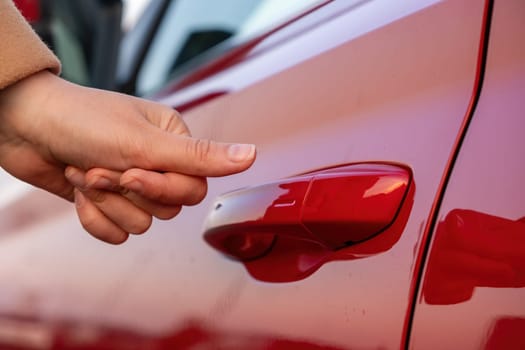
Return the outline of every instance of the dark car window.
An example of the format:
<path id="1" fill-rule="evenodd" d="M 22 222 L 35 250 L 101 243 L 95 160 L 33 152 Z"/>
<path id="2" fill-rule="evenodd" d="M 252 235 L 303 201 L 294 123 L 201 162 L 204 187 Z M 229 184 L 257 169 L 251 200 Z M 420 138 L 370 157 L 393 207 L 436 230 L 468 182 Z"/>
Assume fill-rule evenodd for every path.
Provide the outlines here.
<path id="1" fill-rule="evenodd" d="M 120 44 L 117 70 L 116 75 L 116 83 L 119 91 L 132 94 L 135 92 L 135 82 L 141 62 L 144 58 L 148 50 L 149 46 L 164 12 L 169 4 L 167 0 L 150 0 L 140 18 L 134 26 L 125 33 Z"/>
<path id="2" fill-rule="evenodd" d="M 120 0 L 79 1 L 61 0 L 54 0 L 44 3 L 50 7 L 46 10 L 50 12 L 50 21 L 51 43 L 55 52 L 62 62 L 62 77 L 73 82 L 94 87 L 108 89 L 114 89 L 114 78 L 117 65 L 118 45 L 121 35 L 120 23 L 122 11 L 122 4 Z"/>
<path id="3" fill-rule="evenodd" d="M 236 43 L 248 40 L 261 33 L 272 28 L 299 13 L 315 5 L 323 2 L 323 0 L 292 0 L 284 2 L 280 0 L 221 0 L 220 2 L 204 0 L 178 0 L 170 3 L 143 63 L 138 73 L 136 91 L 137 95 L 144 95 L 152 92 L 163 86 L 172 76 L 175 71 L 189 61 L 202 57 L 207 51 L 230 38 L 235 38 Z M 199 59 L 198 65 L 206 63 L 207 59 Z"/>

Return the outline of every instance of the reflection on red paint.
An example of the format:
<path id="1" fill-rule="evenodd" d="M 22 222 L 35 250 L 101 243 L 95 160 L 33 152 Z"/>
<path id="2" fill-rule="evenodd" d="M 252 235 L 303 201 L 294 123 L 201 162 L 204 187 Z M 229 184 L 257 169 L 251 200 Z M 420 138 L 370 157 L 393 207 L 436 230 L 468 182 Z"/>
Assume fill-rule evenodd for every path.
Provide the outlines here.
<path id="1" fill-rule="evenodd" d="M 484 347 L 485 350 L 498 350 L 502 349 L 509 350 L 521 350 L 525 349 L 525 319 L 517 317 L 505 317 L 497 320 L 492 327 Z"/>
<path id="2" fill-rule="evenodd" d="M 399 239 L 407 222 L 412 207 L 415 190 L 414 182 L 411 182 L 402 206 L 395 219 L 390 226 L 369 240 L 335 251 L 329 249 L 325 246 L 310 240 L 298 240 L 291 237 L 279 237 L 270 252 L 263 258 L 242 262 L 251 276 L 258 280 L 266 282 L 291 282 L 303 279 L 311 275 L 326 263 L 333 261 L 355 260 L 370 257 L 387 251 L 392 248 Z"/>
<path id="3" fill-rule="evenodd" d="M 512 288 L 525 287 L 525 217 L 515 221 L 470 210 L 456 209 L 450 212 L 437 228 L 436 235 L 429 257 L 427 272 L 423 285 L 423 295 L 426 302 L 430 304 L 453 304 L 467 301 L 472 297 L 475 287 L 491 287 Z"/>
<path id="4" fill-rule="evenodd" d="M 52 349 L 57 350 L 169 350 L 217 349 L 226 350 L 241 349 L 264 350 L 342 350 L 341 348 L 320 344 L 316 344 L 302 339 L 285 339 L 275 336 L 226 332 L 210 329 L 203 322 L 193 321 L 188 321 L 182 327 L 174 329 L 166 334 L 156 336 L 137 333 L 131 331 L 104 327 L 95 325 L 77 324 L 70 322 L 41 323 L 37 320 L 4 320 L 0 324 L 0 349 L 6 350 Z"/>

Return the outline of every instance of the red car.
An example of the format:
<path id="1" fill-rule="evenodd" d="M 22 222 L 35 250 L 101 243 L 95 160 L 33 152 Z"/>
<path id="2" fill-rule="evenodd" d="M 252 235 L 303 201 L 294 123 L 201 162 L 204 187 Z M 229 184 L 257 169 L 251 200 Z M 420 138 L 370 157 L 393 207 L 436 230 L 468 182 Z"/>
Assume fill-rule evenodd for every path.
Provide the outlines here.
<path id="1" fill-rule="evenodd" d="M 207 199 L 195 207 L 187 208 L 173 221 L 157 221 L 146 235 L 132 238 L 120 247 L 98 242 L 82 231 L 71 205 L 33 189 L 3 199 L 0 220 L 0 349 L 525 349 L 525 2 L 519 0 L 411 1 L 310 1 L 286 8 L 281 0 L 256 3 L 241 22 L 212 27 L 214 33 L 223 32 L 209 49 L 196 56 L 169 48 L 170 37 L 175 43 L 174 16 L 191 17 L 167 8 L 137 76 L 138 92 L 156 91 L 151 97 L 183 110 L 186 122 L 196 137 L 258 144 L 257 161 L 248 172 L 225 178 L 210 179 Z M 177 1 L 180 11 L 195 1 Z M 213 16 L 220 11 L 208 9 L 201 14 Z"/>

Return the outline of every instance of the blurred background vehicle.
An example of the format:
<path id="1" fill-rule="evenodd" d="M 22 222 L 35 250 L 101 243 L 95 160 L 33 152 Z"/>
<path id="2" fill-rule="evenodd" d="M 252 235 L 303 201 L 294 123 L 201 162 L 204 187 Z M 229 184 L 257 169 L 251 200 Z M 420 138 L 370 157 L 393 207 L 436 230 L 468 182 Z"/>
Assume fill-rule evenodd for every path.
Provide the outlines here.
<path id="1" fill-rule="evenodd" d="M 41 37 L 55 52 L 64 65 L 62 75 L 65 79 L 84 85 L 124 92 L 141 96 L 150 95 L 164 86 L 167 82 L 191 73 L 195 69 L 256 38 L 260 34 L 271 29 L 276 30 L 288 20 L 293 19 L 293 15 L 322 2 L 317 0 L 283 2 L 263 0 L 225 0 L 218 2 L 203 0 L 126 0 L 15 0 L 16 4 Z"/>
<path id="2" fill-rule="evenodd" d="M 525 2 L 518 0 L 488 0 L 393 2 L 388 0 L 282 1 L 227 1 L 232 6 L 216 7 L 217 1 L 151 1 L 139 20 L 122 39 L 114 82 L 117 89 L 151 98 L 181 110 L 194 136 L 258 144 L 258 160 L 248 172 L 229 177 L 209 179 L 208 197 L 198 206 L 187 208 L 173 221 L 155 221 L 149 233 L 116 247 L 100 243 L 83 232 L 70 204 L 21 184 L 2 187 L 0 201 L 0 349 L 18 349 L 525 349 L 525 203 L 524 120 L 525 100 Z"/>
<path id="3" fill-rule="evenodd" d="M 86 1 L 70 0 L 17 0 L 15 2 L 40 36 L 58 56 L 62 63 L 62 76 L 66 79 L 84 85 L 107 89 L 115 89 L 114 77 L 116 70 L 121 34 L 122 0 L 92 0 Z"/>
<path id="4" fill-rule="evenodd" d="M 277 29 L 302 11 L 322 2 L 317 0 L 281 2 L 277 1 L 248 0 L 244 1 L 232 0 L 213 2 L 202 0 L 180 0 L 176 1 L 152 0 L 142 17 L 134 28 L 123 37 L 117 75 L 117 85 L 121 91 L 139 95 L 149 95 L 165 86 L 168 81 L 179 78 L 192 72 L 197 68 L 242 46 L 262 33 Z"/>

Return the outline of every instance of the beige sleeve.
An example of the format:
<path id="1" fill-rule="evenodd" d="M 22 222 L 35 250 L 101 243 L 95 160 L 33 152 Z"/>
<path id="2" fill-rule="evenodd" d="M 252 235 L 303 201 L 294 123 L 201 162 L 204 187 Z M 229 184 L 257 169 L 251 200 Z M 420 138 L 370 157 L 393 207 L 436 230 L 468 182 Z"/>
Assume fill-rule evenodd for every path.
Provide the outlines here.
<path id="1" fill-rule="evenodd" d="M 57 58 L 40 39 L 16 8 L 11 0 L 0 0 L 0 90 L 28 76 L 40 71 L 47 69 L 56 74 L 60 74 L 60 63 Z"/>

